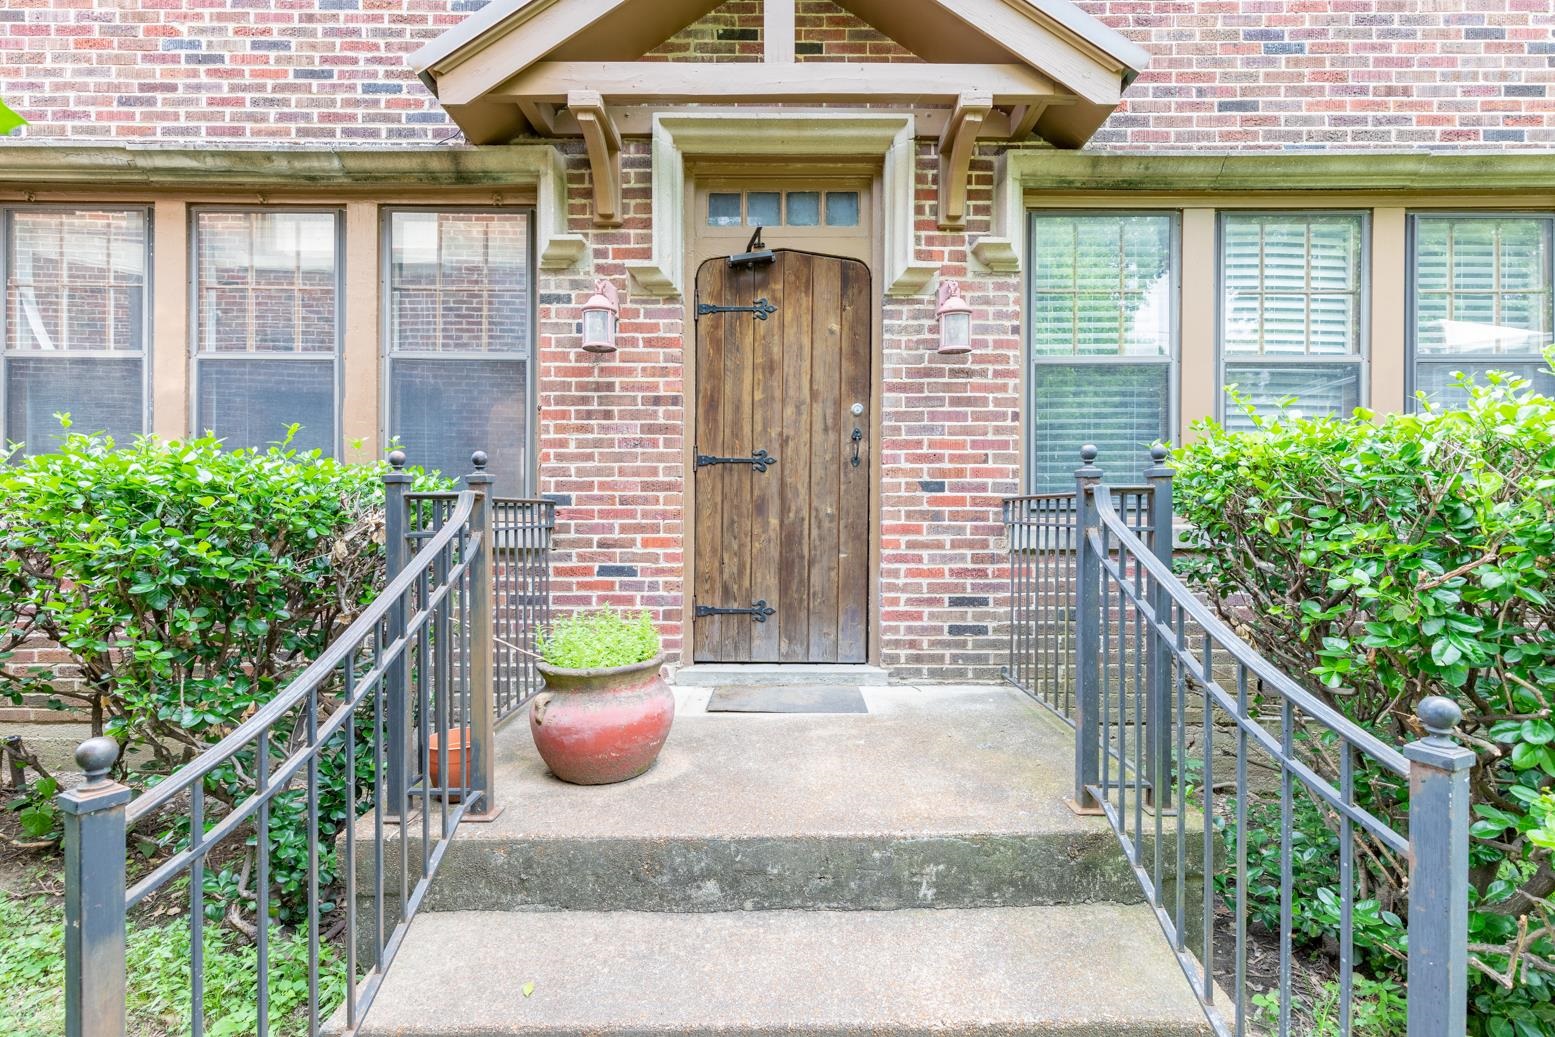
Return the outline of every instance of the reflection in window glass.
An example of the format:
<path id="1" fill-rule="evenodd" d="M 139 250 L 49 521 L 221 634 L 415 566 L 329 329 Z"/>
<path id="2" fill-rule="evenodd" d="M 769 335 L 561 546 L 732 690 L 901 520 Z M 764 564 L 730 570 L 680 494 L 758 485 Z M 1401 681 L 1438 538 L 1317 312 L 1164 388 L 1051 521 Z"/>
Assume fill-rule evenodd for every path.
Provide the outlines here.
<path id="1" fill-rule="evenodd" d="M 782 224 L 782 197 L 780 192 L 752 192 L 746 196 L 747 216 L 747 223 L 752 226 L 772 227 Z"/>
<path id="2" fill-rule="evenodd" d="M 339 213 L 274 210 L 208 210 L 197 213 L 195 223 L 196 427 L 224 439 L 228 447 L 263 448 L 284 438 L 290 425 L 302 425 L 292 445 L 335 453 L 338 422 L 337 364 L 340 342 L 340 300 L 338 244 Z"/>
<path id="3" fill-rule="evenodd" d="M 821 196 L 819 192 L 789 192 L 787 196 L 788 224 L 792 226 L 819 226 L 821 221 Z"/>
<path id="4" fill-rule="evenodd" d="M 742 221 L 742 196 L 738 193 L 713 193 L 708 196 L 708 224 L 712 226 L 739 226 Z"/>
<path id="5" fill-rule="evenodd" d="M 472 452 L 486 451 L 497 494 L 516 496 L 528 491 L 530 406 L 528 358 L 531 352 L 533 288 L 529 265 L 530 217 L 525 211 L 401 211 L 389 213 L 389 278 L 391 319 L 386 331 L 389 366 L 388 430 L 414 464 L 455 477 L 467 474 Z"/>
<path id="6" fill-rule="evenodd" d="M 124 443 L 145 429 L 144 359 L 147 341 L 146 279 L 149 243 L 145 210 L 89 210 L 48 207 L 0 210 L 0 245 L 4 251 L 5 340 L 0 343 L 0 397 L 5 403 L 0 419 L 0 440 L 23 443 L 23 453 L 44 453 L 63 438 L 63 429 L 55 413 L 69 413 L 76 432 L 105 432 Z"/>
<path id="7" fill-rule="evenodd" d="M 1358 213 L 1224 213 L 1221 217 L 1221 386 L 1235 385 L 1262 414 L 1271 414 L 1285 406 L 1306 416 L 1345 415 L 1361 405 L 1362 320 L 1366 279 L 1362 264 L 1365 223 Z M 1251 427 L 1244 408 L 1227 400 L 1222 401 L 1227 427 Z"/>
<path id="8" fill-rule="evenodd" d="M 1463 395 L 1453 384 L 1453 371 L 1477 374 L 1494 369 L 1532 377 L 1546 392 L 1555 387 L 1540 354 L 1552 337 L 1552 218 L 1527 216 L 1418 215 L 1413 217 L 1413 336 L 1415 386 L 1437 404 L 1449 404 Z"/>
<path id="9" fill-rule="evenodd" d="M 826 225 L 831 226 L 842 226 L 846 227 L 857 226 L 859 222 L 859 192 L 828 192 L 826 196 Z"/>
<path id="10" fill-rule="evenodd" d="M 1033 213 L 1030 226 L 1030 342 L 1033 360 L 1032 389 L 1028 404 L 1031 417 L 1032 459 L 1030 478 L 1035 493 L 1070 488 L 1082 444 L 1097 444 L 1110 481 L 1135 482 L 1148 462 L 1148 446 L 1170 435 L 1170 391 L 1175 332 L 1174 223 L 1171 215 Z"/>

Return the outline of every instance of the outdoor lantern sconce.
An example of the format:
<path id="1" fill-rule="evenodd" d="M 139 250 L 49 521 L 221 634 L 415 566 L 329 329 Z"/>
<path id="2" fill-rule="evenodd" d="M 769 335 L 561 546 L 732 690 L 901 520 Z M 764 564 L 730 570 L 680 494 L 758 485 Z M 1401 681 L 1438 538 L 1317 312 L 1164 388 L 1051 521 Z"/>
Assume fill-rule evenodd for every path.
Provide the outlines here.
<path id="1" fill-rule="evenodd" d="M 969 353 L 971 349 L 971 327 L 972 309 L 962 296 L 960 282 L 955 280 L 942 280 L 939 285 L 936 315 L 939 325 L 939 340 L 938 353 L 942 355 L 956 355 Z"/>
<path id="2" fill-rule="evenodd" d="M 602 279 L 597 281 L 595 292 L 583 306 L 583 349 L 592 353 L 605 354 L 617 351 L 617 328 L 620 309 L 618 291 L 612 282 Z"/>

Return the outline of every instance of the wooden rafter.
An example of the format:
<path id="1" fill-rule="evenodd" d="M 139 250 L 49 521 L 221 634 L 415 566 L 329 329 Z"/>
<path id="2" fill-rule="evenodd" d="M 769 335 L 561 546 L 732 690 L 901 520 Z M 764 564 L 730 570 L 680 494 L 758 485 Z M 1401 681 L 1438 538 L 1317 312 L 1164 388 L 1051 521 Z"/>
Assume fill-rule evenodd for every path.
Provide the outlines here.
<path id="1" fill-rule="evenodd" d="M 690 101 L 710 102 L 855 101 L 921 102 L 930 98 L 952 100 L 969 90 L 987 94 L 994 104 L 1022 104 L 1065 94 L 1050 78 L 1025 65 L 898 64 L 825 62 L 807 63 L 545 62 L 536 64 L 516 74 L 487 96 L 493 100 L 536 100 L 562 102 L 575 90 L 594 90 L 609 102 Z"/>
<path id="2" fill-rule="evenodd" d="M 1011 110 L 1008 120 L 1008 139 L 1012 141 L 1023 141 L 1031 136 L 1050 103 L 1045 101 L 1038 101 L 1016 106 Z"/>
<path id="3" fill-rule="evenodd" d="M 941 228 L 960 228 L 966 226 L 967 188 L 970 163 L 982 124 L 990 112 L 994 103 L 991 95 L 984 92 L 966 92 L 958 97 L 955 109 L 939 141 L 939 171 L 938 222 Z"/>
<path id="4" fill-rule="evenodd" d="M 599 92 L 591 90 L 575 90 L 567 94 L 567 108 L 577 121 L 587 148 L 594 188 L 594 223 L 601 226 L 616 226 L 622 222 L 621 157 L 621 137 L 607 110 Z"/>
<path id="5" fill-rule="evenodd" d="M 795 11 L 794 0 L 763 0 L 763 61 L 771 63 L 786 64 L 795 62 Z"/>

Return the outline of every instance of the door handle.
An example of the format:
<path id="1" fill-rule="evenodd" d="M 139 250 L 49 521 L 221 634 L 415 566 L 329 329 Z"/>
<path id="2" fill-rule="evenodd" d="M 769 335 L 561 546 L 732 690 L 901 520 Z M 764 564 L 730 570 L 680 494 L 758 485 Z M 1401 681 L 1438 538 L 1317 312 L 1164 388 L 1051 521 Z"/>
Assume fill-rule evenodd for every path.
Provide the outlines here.
<path id="1" fill-rule="evenodd" d="M 863 433 L 861 427 L 855 426 L 851 434 L 852 452 L 850 463 L 852 467 L 856 468 L 860 466 L 861 462 L 860 455 L 860 445 L 863 437 Z"/>

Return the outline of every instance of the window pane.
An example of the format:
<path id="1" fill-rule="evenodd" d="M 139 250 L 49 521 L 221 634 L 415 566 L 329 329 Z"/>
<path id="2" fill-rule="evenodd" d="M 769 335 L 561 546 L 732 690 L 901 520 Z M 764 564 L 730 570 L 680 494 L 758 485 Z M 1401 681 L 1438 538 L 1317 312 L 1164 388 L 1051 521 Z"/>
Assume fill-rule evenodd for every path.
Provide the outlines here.
<path id="1" fill-rule="evenodd" d="M 829 192 L 826 196 L 826 222 L 828 226 L 858 226 L 860 216 L 859 194 L 855 192 Z"/>
<path id="2" fill-rule="evenodd" d="M 411 463 L 457 478 L 469 473 L 471 453 L 483 449 L 490 458 L 487 470 L 495 477 L 495 493 L 509 497 L 527 492 L 528 423 L 527 362 L 523 360 L 403 359 L 391 362 L 390 436 L 397 438 Z"/>
<path id="3" fill-rule="evenodd" d="M 196 227 L 198 330 L 197 349 L 202 352 L 286 352 L 335 353 L 338 347 L 337 214 L 278 211 L 208 211 L 198 213 Z"/>
<path id="4" fill-rule="evenodd" d="M 1543 361 L 1512 363 L 1497 361 L 1478 366 L 1440 361 L 1417 363 L 1416 368 L 1416 391 L 1425 393 L 1431 404 L 1438 408 L 1450 408 L 1467 400 L 1467 394 L 1456 385 L 1455 372 L 1472 373 L 1481 384 L 1487 384 L 1483 373 L 1490 370 L 1503 371 L 1516 376 L 1532 380 L 1534 389 L 1546 395 L 1555 395 L 1555 376 Z"/>
<path id="5" fill-rule="evenodd" d="M 1228 364 L 1225 373 L 1226 386 L 1235 385 L 1240 393 L 1248 398 L 1260 415 L 1271 416 L 1280 411 L 1282 401 L 1289 400 L 1289 410 L 1306 417 L 1333 415 L 1347 416 L 1360 405 L 1360 367 L 1359 363 L 1323 364 L 1307 363 L 1276 365 L 1258 362 Z M 1225 403 L 1225 427 L 1237 430 L 1252 429 L 1252 423 L 1240 406 L 1228 398 Z"/>
<path id="6" fill-rule="evenodd" d="M 1034 355 L 1072 354 L 1100 356 L 1167 357 L 1172 349 L 1171 217 L 1167 215 L 1032 215 L 1032 339 Z"/>
<path id="7" fill-rule="evenodd" d="M 1360 260 L 1364 225 L 1360 214 L 1226 213 L 1221 216 L 1222 240 L 1221 271 L 1221 347 L 1226 354 L 1359 355 L 1361 342 L 1360 313 L 1365 282 Z"/>
<path id="8" fill-rule="evenodd" d="M 774 227 L 782 224 L 781 205 L 781 192 L 753 192 L 748 195 L 746 200 L 748 216 L 747 221 L 751 226 Z"/>
<path id="9" fill-rule="evenodd" d="M 395 352 L 463 352 L 528 354 L 531 323 L 528 215 L 515 212 L 400 212 L 390 214 L 390 305 L 389 348 Z"/>
<path id="10" fill-rule="evenodd" d="M 9 214 L 6 259 L 7 350 L 31 351 L 141 352 L 144 348 L 147 233 L 144 211 L 18 210 Z"/>
<path id="11" fill-rule="evenodd" d="M 1099 461 L 1111 484 L 1138 484 L 1149 461 L 1148 450 L 1153 443 L 1168 437 L 1170 366 L 1164 363 L 1134 364 L 1110 363 L 1074 364 L 1034 364 L 1032 411 L 1034 493 L 1072 489 L 1081 446 L 1091 442 L 1099 448 Z"/>
<path id="12" fill-rule="evenodd" d="M 25 454 L 49 452 L 65 435 L 54 414 L 70 413 L 74 433 L 106 432 L 125 445 L 143 430 L 143 362 L 140 358 L 27 357 L 13 357 L 3 364 L 6 381 L 5 440 L 25 443 Z"/>
<path id="13" fill-rule="evenodd" d="M 252 447 L 261 449 L 284 438 L 291 423 L 302 425 L 291 444 L 299 450 L 318 449 L 329 455 L 335 451 L 335 392 L 333 359 L 283 360 L 272 359 L 225 358 L 200 360 L 197 368 L 198 392 L 196 432 L 210 431 L 227 442 L 227 448 Z"/>
<path id="14" fill-rule="evenodd" d="M 1527 217 L 1486 218 L 1422 216 L 1415 219 L 1415 350 L 1421 356 L 1483 353 L 1536 358 L 1551 338 L 1550 219 Z"/>
<path id="15" fill-rule="evenodd" d="M 818 226 L 820 222 L 820 194 L 816 192 L 789 192 L 787 198 L 788 224 L 794 226 Z"/>
<path id="16" fill-rule="evenodd" d="M 742 221 L 741 205 L 743 197 L 737 193 L 715 193 L 708 196 L 708 224 L 714 226 L 738 226 Z"/>

